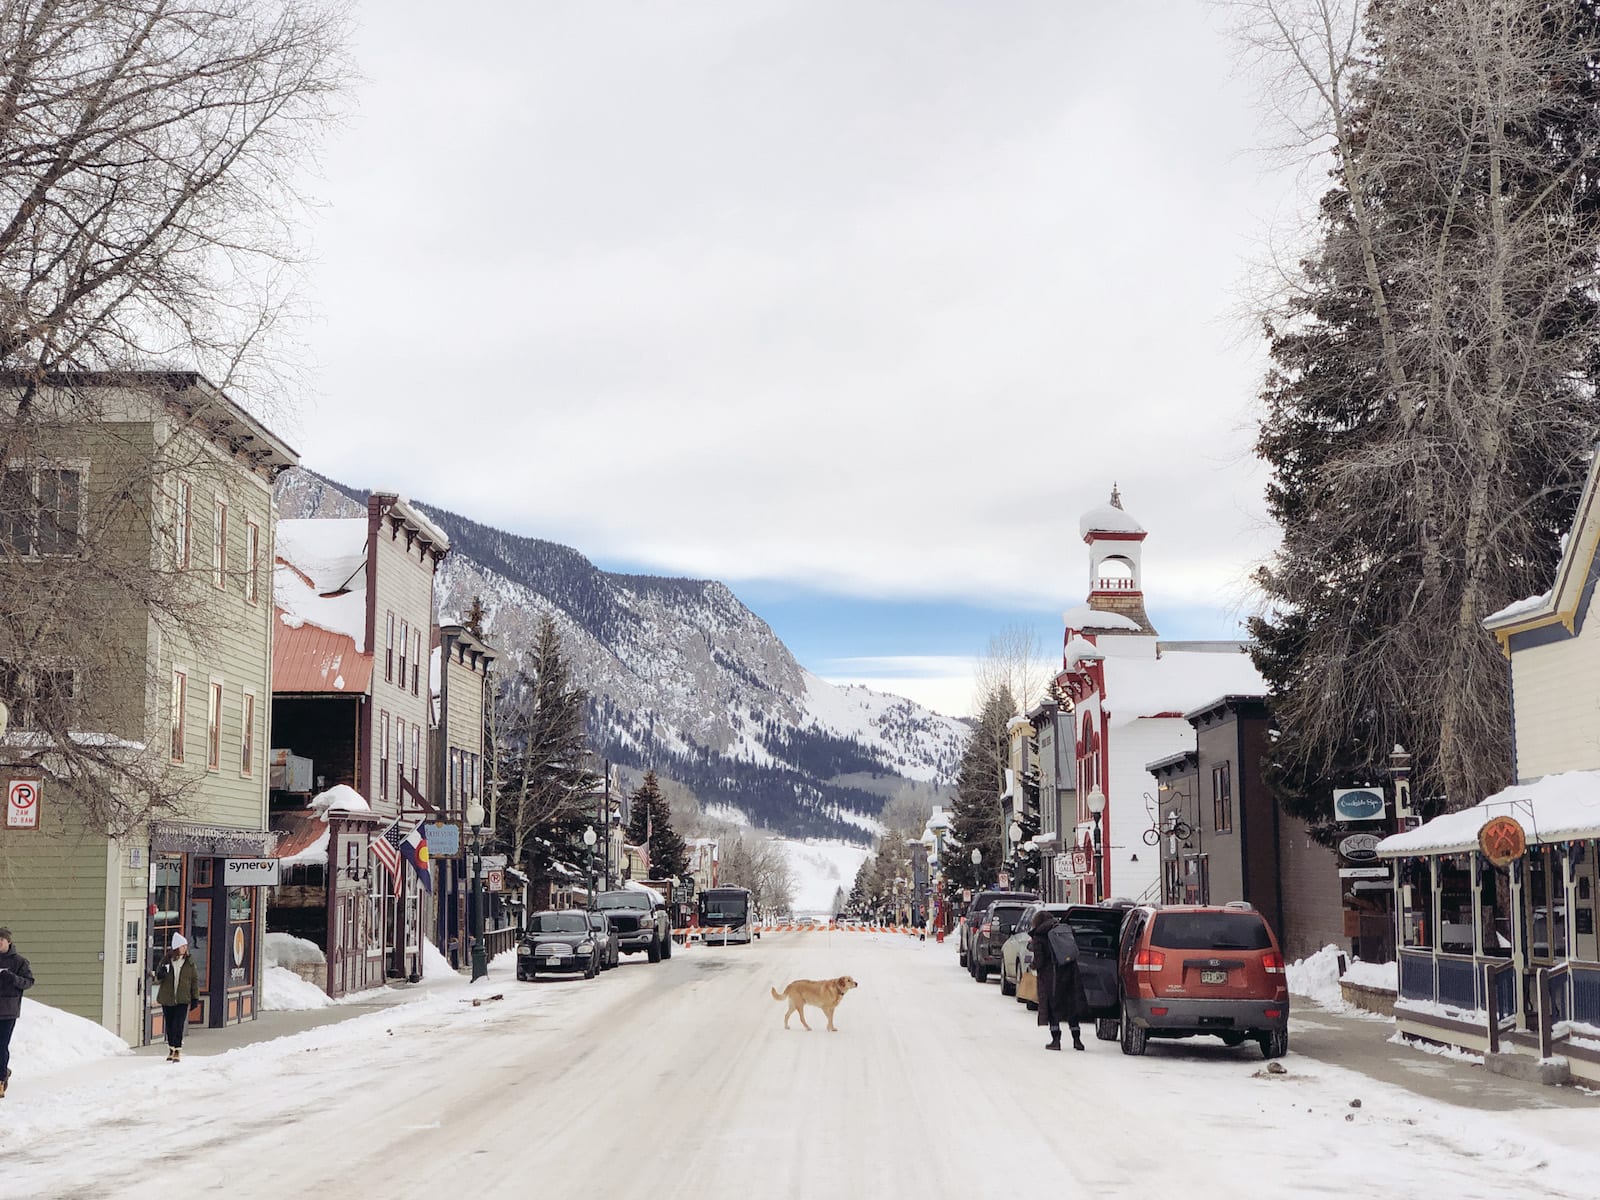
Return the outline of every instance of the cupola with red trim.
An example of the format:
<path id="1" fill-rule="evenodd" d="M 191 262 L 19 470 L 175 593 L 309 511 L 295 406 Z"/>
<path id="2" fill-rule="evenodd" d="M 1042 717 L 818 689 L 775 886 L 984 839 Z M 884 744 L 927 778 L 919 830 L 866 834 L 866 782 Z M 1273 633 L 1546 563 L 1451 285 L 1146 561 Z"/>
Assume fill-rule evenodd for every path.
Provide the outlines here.
<path id="1" fill-rule="evenodd" d="M 1090 551 L 1090 591 L 1087 599 L 1089 609 L 1126 618 L 1138 626 L 1137 631 L 1123 627 L 1114 631 L 1154 636 L 1156 632 L 1145 611 L 1141 577 L 1141 550 L 1148 531 L 1124 510 L 1118 488 L 1114 483 L 1109 502 L 1091 509 L 1080 518 L 1080 532 Z"/>

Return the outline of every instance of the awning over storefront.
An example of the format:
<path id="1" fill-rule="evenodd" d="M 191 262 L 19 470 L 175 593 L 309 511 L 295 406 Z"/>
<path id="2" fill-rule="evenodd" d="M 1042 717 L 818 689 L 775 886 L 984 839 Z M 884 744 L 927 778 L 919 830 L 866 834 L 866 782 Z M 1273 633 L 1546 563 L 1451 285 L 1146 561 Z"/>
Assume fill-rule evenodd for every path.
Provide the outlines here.
<path id="1" fill-rule="evenodd" d="M 1377 846 L 1378 857 L 1387 858 L 1460 853 L 1478 848 L 1479 832 L 1494 817 L 1511 816 L 1521 825 L 1529 845 L 1558 843 L 1600 837 L 1600 771 L 1590 770 L 1550 775 L 1532 783 L 1514 785 L 1492 795 L 1471 808 L 1442 815 L 1415 829 L 1384 838 Z"/>

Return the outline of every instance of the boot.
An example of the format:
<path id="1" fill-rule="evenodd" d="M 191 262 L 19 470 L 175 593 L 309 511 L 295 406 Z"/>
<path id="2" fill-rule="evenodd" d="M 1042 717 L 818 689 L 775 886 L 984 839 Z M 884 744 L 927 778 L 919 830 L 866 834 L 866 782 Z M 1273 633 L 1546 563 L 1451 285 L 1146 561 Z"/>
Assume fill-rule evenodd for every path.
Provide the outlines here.
<path id="1" fill-rule="evenodd" d="M 181 1048 L 174 1048 L 171 1053 L 171 1061 L 175 1063 L 181 1061 Z"/>
<path id="2" fill-rule="evenodd" d="M 1071 1032 L 1071 1038 L 1072 1048 L 1076 1051 L 1084 1051 L 1085 1047 L 1081 1039 L 1080 1031 L 1075 1027 Z"/>
<path id="3" fill-rule="evenodd" d="M 0 1098 L 4 1098 L 6 1091 L 10 1073 L 7 1071 L 5 1079 L 0 1079 Z"/>
<path id="4" fill-rule="evenodd" d="M 1045 1048 L 1048 1050 L 1061 1051 L 1061 1036 L 1059 1030 L 1052 1032 L 1051 1039 L 1047 1044 Z"/>

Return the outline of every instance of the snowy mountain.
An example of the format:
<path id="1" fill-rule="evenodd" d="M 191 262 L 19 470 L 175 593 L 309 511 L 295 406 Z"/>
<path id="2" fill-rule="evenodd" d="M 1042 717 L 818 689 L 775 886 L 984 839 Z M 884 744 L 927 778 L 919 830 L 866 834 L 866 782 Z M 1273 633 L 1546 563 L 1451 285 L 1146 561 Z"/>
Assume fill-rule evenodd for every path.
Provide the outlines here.
<path id="1" fill-rule="evenodd" d="M 446 620 L 463 614 L 477 595 L 488 610 L 487 635 L 510 659 L 501 669 L 514 670 L 520 647 L 530 644 L 541 613 L 551 613 L 560 629 L 578 679 L 591 693 L 590 731 L 602 753 L 626 766 L 652 767 L 691 788 L 704 806 L 730 805 L 758 824 L 795 836 L 866 839 L 863 817 L 877 812 L 896 778 L 938 783 L 953 778 L 966 726 L 901 697 L 828 683 L 801 667 L 775 633 L 721 582 L 606 573 L 568 547 L 499 530 L 414 500 L 448 534 L 452 547 L 436 582 L 437 607 Z M 366 493 L 300 469 L 284 474 L 277 489 L 280 512 L 285 518 L 352 516 L 364 512 Z"/>

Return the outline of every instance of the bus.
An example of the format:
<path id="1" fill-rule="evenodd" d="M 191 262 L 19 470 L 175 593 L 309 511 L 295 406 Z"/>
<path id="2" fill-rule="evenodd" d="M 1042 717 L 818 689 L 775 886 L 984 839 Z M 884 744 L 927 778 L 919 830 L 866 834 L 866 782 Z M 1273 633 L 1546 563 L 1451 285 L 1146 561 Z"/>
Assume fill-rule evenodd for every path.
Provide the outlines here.
<path id="1" fill-rule="evenodd" d="M 734 887 L 720 887 L 704 890 L 698 896 L 698 918 L 703 940 L 706 944 L 750 943 L 752 939 L 754 912 L 753 896 L 749 889 Z"/>

